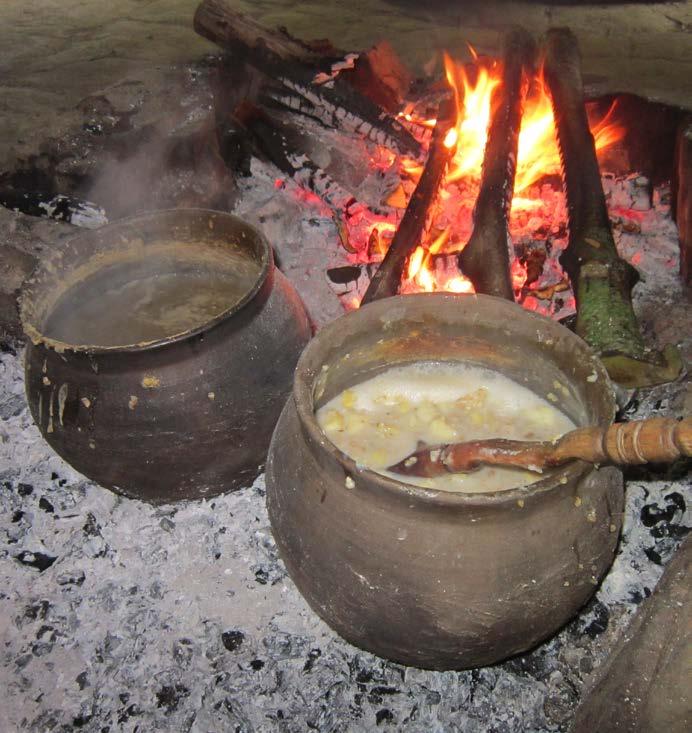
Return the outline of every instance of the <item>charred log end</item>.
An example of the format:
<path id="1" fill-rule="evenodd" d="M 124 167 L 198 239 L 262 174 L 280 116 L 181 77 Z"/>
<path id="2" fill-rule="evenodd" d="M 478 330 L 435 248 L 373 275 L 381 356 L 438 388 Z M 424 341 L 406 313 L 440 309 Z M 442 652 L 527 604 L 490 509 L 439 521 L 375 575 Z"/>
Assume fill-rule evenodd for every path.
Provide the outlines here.
<path id="1" fill-rule="evenodd" d="M 441 103 L 425 167 L 386 255 L 372 279 L 363 299 L 362 304 L 393 296 L 399 293 L 404 272 L 412 253 L 419 244 L 426 227 L 429 210 L 436 198 L 449 161 L 456 150 L 445 145 L 446 135 L 456 122 L 456 111 L 452 100 L 448 99 Z"/>
<path id="2" fill-rule="evenodd" d="M 413 79 L 412 75 L 406 67 L 388 42 L 382 41 L 356 59 L 353 69 L 348 69 L 341 72 L 341 77 L 362 94 L 368 97 L 382 108 L 393 114 L 397 113 Z"/>
<path id="3" fill-rule="evenodd" d="M 511 279 L 508 233 L 505 220 L 499 215 L 488 214 L 477 219 L 471 236 L 468 243 L 458 256 L 459 268 L 472 282 L 477 293 L 500 297 L 514 301 L 514 296 Z"/>

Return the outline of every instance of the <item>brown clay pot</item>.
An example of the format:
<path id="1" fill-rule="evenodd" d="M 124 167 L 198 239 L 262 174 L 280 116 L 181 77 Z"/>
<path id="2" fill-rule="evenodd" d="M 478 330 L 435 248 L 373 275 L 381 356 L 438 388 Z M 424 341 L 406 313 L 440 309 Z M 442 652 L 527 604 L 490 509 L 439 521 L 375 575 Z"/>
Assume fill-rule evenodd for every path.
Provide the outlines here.
<path id="1" fill-rule="evenodd" d="M 315 410 L 339 392 L 394 365 L 423 360 L 464 361 L 498 370 L 544 396 L 550 391 L 559 398 L 559 406 L 579 425 L 609 425 L 614 415 L 614 398 L 606 371 L 585 343 L 565 328 L 506 301 L 490 297 L 424 294 L 393 297 L 367 305 L 324 327 L 303 352 L 296 371 L 293 392 L 275 429 L 267 465 L 267 500 L 274 536 L 291 577 L 312 608 L 345 639 L 368 651 L 405 664 L 434 669 L 456 669 L 488 665 L 531 648 L 567 622 L 591 596 L 614 556 L 621 526 L 623 493 L 621 471 L 572 462 L 529 487 L 487 494 L 458 494 L 413 487 L 358 466 L 327 439 L 314 419 Z"/>
<path id="2" fill-rule="evenodd" d="M 209 496 L 249 484 L 261 470 L 273 428 L 290 389 L 294 367 L 312 332 L 303 305 L 285 277 L 274 268 L 271 247 L 259 232 L 236 217 L 219 212 L 181 209 L 138 216 L 74 238 L 53 258 L 43 263 L 23 292 L 21 307 L 22 324 L 30 341 L 26 355 L 26 392 L 33 418 L 51 447 L 83 475 L 124 495 L 156 503 Z M 151 248 L 168 238 L 181 243 L 185 252 L 164 263 L 164 267 L 196 267 L 198 256 L 208 266 L 222 265 L 230 250 L 250 263 L 252 275 L 241 299 L 212 320 L 172 337 L 124 346 L 103 347 L 52 340 L 42 330 L 62 295 L 79 279 L 117 276 L 124 266 L 142 269 L 151 259 Z M 132 241 L 139 247 L 133 255 Z"/>

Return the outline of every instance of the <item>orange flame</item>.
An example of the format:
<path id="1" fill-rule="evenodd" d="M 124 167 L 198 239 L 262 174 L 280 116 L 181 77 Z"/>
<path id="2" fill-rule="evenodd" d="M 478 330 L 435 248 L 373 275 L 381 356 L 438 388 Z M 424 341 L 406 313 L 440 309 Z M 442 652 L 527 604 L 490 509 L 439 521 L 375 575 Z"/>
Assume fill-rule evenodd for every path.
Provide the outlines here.
<path id="1" fill-rule="evenodd" d="M 444 55 L 446 79 L 453 92 L 458 113 L 456 125 L 443 141 L 447 147 L 456 149 L 446 175 L 445 185 L 462 180 L 477 184 L 480 179 L 493 103 L 493 95 L 502 82 L 502 64 L 486 57 L 481 57 L 470 47 L 473 63 L 470 68 Z M 546 175 L 560 174 L 561 166 L 551 100 L 542 72 L 531 82 L 524 106 L 519 136 L 513 205 L 514 210 L 539 208 L 541 201 L 527 196 L 530 186 Z M 462 275 L 440 275 L 433 271 L 433 255 L 441 251 L 451 233 L 446 229 L 434 242 L 426 246 L 418 246 L 409 260 L 407 274 L 410 286 L 422 291 L 443 290 L 454 292 L 474 292 L 471 282 Z M 597 153 L 605 150 L 623 137 L 625 129 L 612 121 L 615 103 L 607 114 L 591 128 Z M 516 261 L 512 269 L 512 278 L 515 289 L 521 289 L 526 279 L 526 268 Z M 414 161 L 404 161 L 404 170 L 413 177 L 418 177 L 423 169 Z M 442 187 L 439 198 L 444 201 L 451 195 Z M 428 126 L 435 120 L 425 120 Z"/>
<path id="2" fill-rule="evenodd" d="M 446 76 L 448 82 L 453 91 L 458 111 L 457 131 L 458 137 L 457 153 L 447 175 L 447 183 L 459 180 L 463 177 L 480 178 L 492 108 L 493 93 L 501 84 L 502 65 L 486 58 L 479 57 L 474 53 L 476 80 L 472 82 L 466 66 L 452 60 L 448 54 L 444 56 Z M 515 193 L 521 193 L 543 176 L 560 172 L 560 161 L 551 100 L 541 72 L 533 81 L 525 102 L 518 142 L 517 166 L 515 184 Z M 612 122 L 614 104 L 604 118 L 592 127 L 597 153 L 612 145 L 624 136 L 624 128 Z"/>
<path id="3" fill-rule="evenodd" d="M 465 66 L 454 62 L 445 52 L 444 59 L 447 82 L 453 90 L 457 111 L 457 151 L 449 167 L 446 179 L 448 183 L 456 181 L 465 176 L 478 176 L 481 171 L 491 113 L 491 99 L 493 92 L 500 84 L 498 65 L 493 61 L 481 62 L 480 58 L 475 58 L 477 72 L 475 83 L 471 82 Z"/>

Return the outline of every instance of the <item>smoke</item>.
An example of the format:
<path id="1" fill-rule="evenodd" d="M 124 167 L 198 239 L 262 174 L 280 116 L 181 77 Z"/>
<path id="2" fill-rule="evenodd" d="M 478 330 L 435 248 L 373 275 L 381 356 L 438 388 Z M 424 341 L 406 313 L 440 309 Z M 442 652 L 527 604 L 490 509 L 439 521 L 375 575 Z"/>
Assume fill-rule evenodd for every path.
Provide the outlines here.
<path id="1" fill-rule="evenodd" d="M 186 207 L 197 207 L 230 210 L 235 200 L 234 176 L 225 163 L 219 147 L 212 91 L 217 82 L 217 58 L 211 57 L 195 64 L 171 70 L 152 87 L 143 88 L 141 84 L 122 82 L 80 102 L 84 129 L 94 133 L 91 144 L 88 183 L 80 187 L 79 195 L 103 206 L 110 221 L 151 210 Z"/>
<path id="2" fill-rule="evenodd" d="M 232 207 L 235 191 L 234 182 L 219 153 L 213 120 L 210 115 L 205 119 L 192 122 L 172 131 L 166 121 L 144 127 L 115 142 L 114 150 L 103 161 L 88 193 L 88 198 L 104 206 L 110 221 L 150 210 L 185 207 L 196 207 L 228 210 Z"/>

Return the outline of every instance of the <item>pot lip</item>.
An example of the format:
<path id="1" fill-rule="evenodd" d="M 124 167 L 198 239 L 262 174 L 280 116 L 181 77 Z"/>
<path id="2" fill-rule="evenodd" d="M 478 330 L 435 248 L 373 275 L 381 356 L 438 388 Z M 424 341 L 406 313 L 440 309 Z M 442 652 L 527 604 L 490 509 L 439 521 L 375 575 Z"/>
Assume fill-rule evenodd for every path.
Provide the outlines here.
<path id="1" fill-rule="evenodd" d="M 43 270 L 43 265 L 39 264 L 29 280 L 25 281 L 19 301 L 20 318 L 24 332 L 34 345 L 40 345 L 60 353 L 68 352 L 95 355 L 144 352 L 157 349 L 188 340 L 205 332 L 232 317 L 250 303 L 261 289 L 272 271 L 274 264 L 272 248 L 264 234 L 258 228 L 234 214 L 212 209 L 186 207 L 152 210 L 115 220 L 98 229 L 85 231 L 77 234 L 69 240 L 70 243 L 82 239 L 87 240 L 95 235 L 108 229 L 115 231 L 124 225 L 147 221 L 172 215 L 195 215 L 221 217 L 234 220 L 252 231 L 262 249 L 260 263 L 260 270 L 254 283 L 244 296 L 229 308 L 194 328 L 162 338 L 134 344 L 110 346 L 104 346 L 85 344 L 75 344 L 47 337 L 31 321 L 31 317 L 28 312 L 33 287 L 37 285 L 37 278 Z"/>
<path id="2" fill-rule="evenodd" d="M 595 352 L 580 337 L 559 324 L 536 313 L 524 310 L 521 306 L 497 297 L 485 295 L 432 292 L 393 296 L 369 303 L 356 311 L 351 311 L 329 323 L 310 341 L 300 357 L 294 376 L 293 400 L 301 425 L 309 441 L 325 450 L 331 459 L 344 467 L 347 479 L 359 477 L 368 482 L 367 487 L 356 485 L 350 491 L 370 492 L 374 489 L 379 493 L 390 495 L 399 500 L 404 499 L 416 500 L 422 504 L 450 508 L 477 508 L 514 505 L 520 500 L 536 497 L 570 484 L 595 468 L 586 462 L 573 460 L 533 483 L 501 491 L 465 493 L 430 489 L 394 479 L 358 464 L 349 456 L 336 447 L 318 425 L 313 408 L 312 390 L 309 385 L 316 376 L 307 365 L 310 355 L 319 345 L 320 337 L 324 338 L 331 333 L 338 333 L 343 319 L 359 317 L 355 315 L 368 309 L 393 307 L 395 298 L 401 305 L 402 299 L 428 299 L 449 300 L 461 298 L 470 298 L 501 303 L 512 309 L 518 308 L 529 318 L 549 322 L 564 329 L 570 338 L 578 340 L 591 355 L 599 377 L 607 387 L 610 405 L 609 422 L 613 420 L 615 412 L 614 390 L 605 368 Z M 508 316 L 517 314 L 508 312 Z"/>

